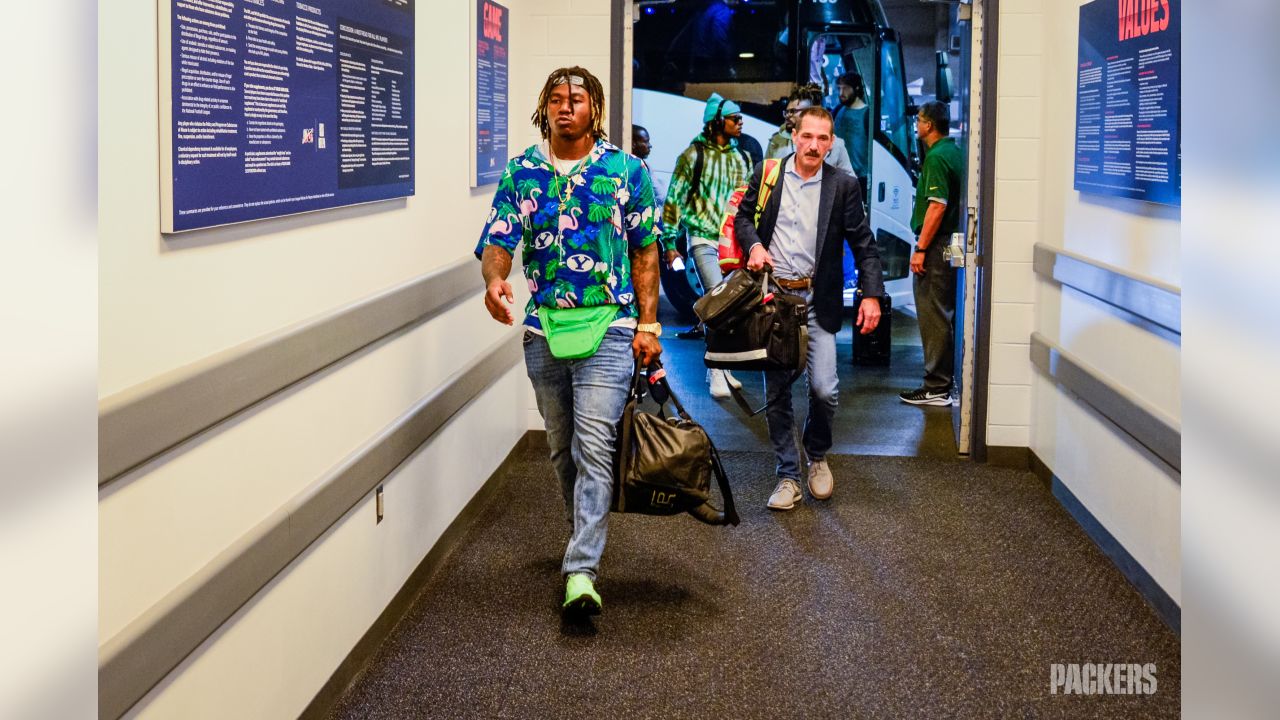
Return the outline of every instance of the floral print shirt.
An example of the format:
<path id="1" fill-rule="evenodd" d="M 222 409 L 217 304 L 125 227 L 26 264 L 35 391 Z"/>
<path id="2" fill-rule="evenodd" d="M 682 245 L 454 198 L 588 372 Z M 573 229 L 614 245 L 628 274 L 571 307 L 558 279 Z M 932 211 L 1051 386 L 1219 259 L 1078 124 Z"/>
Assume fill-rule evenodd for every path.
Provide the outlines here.
<path id="1" fill-rule="evenodd" d="M 537 307 L 591 307 L 612 304 L 619 306 L 617 319 L 638 317 L 628 252 L 657 242 L 655 199 L 650 178 L 641 161 L 604 140 L 597 140 L 589 155 L 568 175 L 557 172 L 538 144 L 509 161 L 501 179 L 475 253 L 479 259 L 488 245 L 497 245 L 512 254 L 523 243 L 522 263 L 532 297 L 526 307 L 525 325 L 541 330 Z"/>

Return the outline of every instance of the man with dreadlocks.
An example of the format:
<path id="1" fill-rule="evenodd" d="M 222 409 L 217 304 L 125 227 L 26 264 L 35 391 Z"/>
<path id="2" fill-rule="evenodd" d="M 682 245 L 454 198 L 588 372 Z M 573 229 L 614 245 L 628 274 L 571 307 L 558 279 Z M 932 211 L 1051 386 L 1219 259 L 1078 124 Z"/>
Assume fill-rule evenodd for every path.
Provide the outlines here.
<path id="1" fill-rule="evenodd" d="M 742 133 L 743 118 L 738 104 L 713 92 L 704 107 L 702 131 L 678 157 L 662 213 L 663 241 L 668 266 L 677 258 L 676 242 L 682 233 L 688 232 L 688 252 L 693 260 L 704 289 L 708 291 L 723 280 L 718 251 L 720 230 L 726 205 L 734 190 L 745 181 L 752 167 L 748 154 L 738 146 L 737 139 Z M 711 369 L 706 373 L 712 397 L 725 398 L 730 396 L 729 384 L 741 385 L 726 370 Z M 700 330 L 696 327 L 676 336 L 694 339 L 702 337 Z"/>
<path id="2" fill-rule="evenodd" d="M 606 141 L 604 129 L 604 92 L 598 79 L 581 66 L 555 70 L 546 81 L 532 119 L 544 139 L 510 161 L 500 181 L 485 228 L 476 249 L 486 286 L 485 307 L 497 322 L 514 324 L 512 287 L 507 281 L 516 247 L 523 244 L 522 260 L 531 296 L 525 310 L 523 343 L 526 367 L 547 432 L 551 460 L 560 482 L 571 532 L 561 568 L 567 585 L 562 611 L 572 615 L 599 613 L 603 603 L 594 586 L 605 543 L 612 490 L 612 460 L 617 429 L 637 360 L 647 366 L 661 355 L 657 314 L 659 278 L 655 204 L 650 178 L 640 161 Z"/>

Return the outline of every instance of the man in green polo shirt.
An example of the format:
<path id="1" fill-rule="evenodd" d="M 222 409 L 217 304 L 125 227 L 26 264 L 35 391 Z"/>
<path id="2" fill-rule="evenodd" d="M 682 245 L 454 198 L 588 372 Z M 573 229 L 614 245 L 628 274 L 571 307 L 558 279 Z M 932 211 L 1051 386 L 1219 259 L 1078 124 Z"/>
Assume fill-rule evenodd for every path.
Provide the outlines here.
<path id="1" fill-rule="evenodd" d="M 943 251 L 952 233 L 960 230 L 960 199 L 964 173 L 964 156 L 949 134 L 949 113 L 946 105 L 939 102 L 928 102 L 920 107 L 916 123 L 917 135 L 927 148 L 922 170 L 917 184 L 912 219 L 912 228 L 917 237 L 910 264 L 914 277 L 914 295 L 924 355 L 924 381 L 922 387 L 899 394 L 902 401 L 916 405 L 948 406 L 952 404 L 951 394 L 954 366 L 954 325 L 956 273 L 943 257 Z"/>

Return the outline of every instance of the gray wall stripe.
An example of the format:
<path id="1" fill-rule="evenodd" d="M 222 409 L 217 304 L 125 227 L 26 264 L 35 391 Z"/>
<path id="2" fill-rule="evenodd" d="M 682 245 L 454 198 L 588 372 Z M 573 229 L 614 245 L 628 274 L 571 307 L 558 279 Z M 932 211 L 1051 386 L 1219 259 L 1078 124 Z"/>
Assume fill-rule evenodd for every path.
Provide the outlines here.
<path id="1" fill-rule="evenodd" d="M 1037 274 L 1078 290 L 1179 335 L 1181 331 L 1180 304 L 1180 289 L 1175 286 L 1152 279 L 1139 277 L 1112 266 L 1063 250 L 1036 243 L 1034 250 L 1034 268 Z"/>
<path id="2" fill-rule="evenodd" d="M 1030 356 L 1034 365 L 1128 434 L 1175 470 L 1180 473 L 1180 421 L 1146 402 L 1087 364 L 1068 353 L 1038 332 L 1033 332 L 1030 341 Z"/>
<path id="3" fill-rule="evenodd" d="M 624 55 L 625 43 L 625 23 L 630 22 L 632 18 L 626 13 L 627 5 L 626 0 L 612 0 L 610 16 L 610 66 L 609 83 L 610 87 L 607 112 L 608 122 L 607 132 L 611 141 L 626 152 L 630 152 L 630 148 L 624 145 L 624 96 L 631 88 L 624 88 L 625 80 L 624 64 L 631 61 Z"/>
<path id="4" fill-rule="evenodd" d="M 521 333 L 513 333 L 484 350 L 472 365 L 459 371 L 311 485 L 237 541 L 99 648 L 99 716 L 114 720 L 130 708 L 359 501 L 462 408 L 522 360 Z"/>
<path id="5" fill-rule="evenodd" d="M 319 317 L 231 348 L 103 399 L 99 405 L 99 460 L 98 481 L 100 485 L 298 381 L 405 326 L 425 320 L 477 292 L 481 287 L 475 259 L 467 258 Z"/>

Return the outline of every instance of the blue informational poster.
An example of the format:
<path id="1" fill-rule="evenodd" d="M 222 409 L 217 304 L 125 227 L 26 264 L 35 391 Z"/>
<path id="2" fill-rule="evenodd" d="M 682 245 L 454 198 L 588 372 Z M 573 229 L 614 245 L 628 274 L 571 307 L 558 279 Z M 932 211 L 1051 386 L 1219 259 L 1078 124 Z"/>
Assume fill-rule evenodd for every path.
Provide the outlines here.
<path id="1" fill-rule="evenodd" d="M 161 71 L 162 231 L 175 232 L 414 195 L 413 0 L 162 0 L 161 57 L 169 62 Z"/>
<path id="2" fill-rule="evenodd" d="M 509 75 L 508 36 L 509 17 L 507 8 L 490 0 L 476 0 L 475 117 L 475 161 L 472 187 L 495 183 L 500 180 L 508 159 L 508 79 Z"/>
<path id="3" fill-rule="evenodd" d="M 1077 191 L 1180 205 L 1180 0 L 1096 0 L 1080 7 L 1074 185 Z"/>

